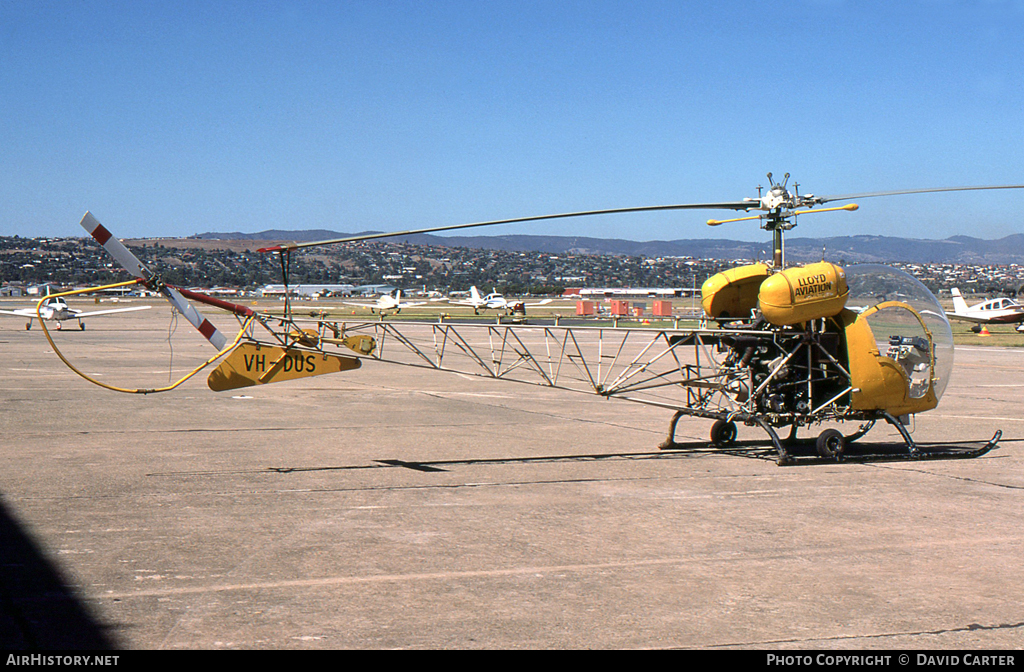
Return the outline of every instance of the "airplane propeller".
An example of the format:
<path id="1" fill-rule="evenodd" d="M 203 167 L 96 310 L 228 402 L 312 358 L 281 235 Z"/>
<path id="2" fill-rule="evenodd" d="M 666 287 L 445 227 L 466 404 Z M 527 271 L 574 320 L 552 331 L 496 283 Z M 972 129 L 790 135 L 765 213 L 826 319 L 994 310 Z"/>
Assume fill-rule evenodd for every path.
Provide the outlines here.
<path id="1" fill-rule="evenodd" d="M 182 295 L 178 290 L 162 282 L 159 277 L 142 264 L 135 255 L 87 211 L 80 222 L 85 230 L 119 263 L 134 276 L 139 279 L 149 288 L 160 293 L 218 350 L 222 350 L 228 342 L 227 338 L 211 323 L 198 312 Z"/>

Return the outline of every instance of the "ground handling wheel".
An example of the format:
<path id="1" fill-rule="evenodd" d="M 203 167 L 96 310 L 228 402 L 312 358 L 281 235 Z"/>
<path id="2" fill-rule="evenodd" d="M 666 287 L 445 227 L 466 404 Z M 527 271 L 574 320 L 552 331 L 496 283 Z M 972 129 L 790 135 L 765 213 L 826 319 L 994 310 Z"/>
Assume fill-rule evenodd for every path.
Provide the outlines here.
<path id="1" fill-rule="evenodd" d="M 734 422 L 729 421 L 722 419 L 718 419 L 713 425 L 710 433 L 711 443 L 717 447 L 724 447 L 734 443 L 737 436 L 737 428 Z"/>
<path id="2" fill-rule="evenodd" d="M 842 460 L 846 440 L 842 433 L 835 429 L 827 429 L 819 435 L 816 441 L 816 449 L 819 455 L 823 458 L 836 460 L 837 462 Z"/>

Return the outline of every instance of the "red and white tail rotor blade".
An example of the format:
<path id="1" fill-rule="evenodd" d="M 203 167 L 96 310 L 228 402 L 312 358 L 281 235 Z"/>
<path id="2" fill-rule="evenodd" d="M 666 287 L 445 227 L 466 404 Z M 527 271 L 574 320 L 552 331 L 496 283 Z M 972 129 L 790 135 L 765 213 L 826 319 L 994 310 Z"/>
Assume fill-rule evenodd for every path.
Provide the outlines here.
<path id="1" fill-rule="evenodd" d="M 153 275 L 120 240 L 114 236 L 87 211 L 81 221 L 82 227 L 119 263 L 134 276 L 148 282 L 153 279 Z M 219 350 L 223 349 L 228 339 L 205 318 L 174 288 L 161 284 L 157 288 L 168 300 L 191 324 Z"/>
<path id="2" fill-rule="evenodd" d="M 227 338 L 206 319 L 175 289 L 165 285 L 163 289 L 164 294 L 176 309 L 205 337 L 219 350 L 223 349 L 227 342 Z"/>
<path id="3" fill-rule="evenodd" d="M 135 277 L 148 281 L 152 276 L 148 269 L 114 236 L 87 211 L 81 221 L 82 227 L 119 263 Z"/>

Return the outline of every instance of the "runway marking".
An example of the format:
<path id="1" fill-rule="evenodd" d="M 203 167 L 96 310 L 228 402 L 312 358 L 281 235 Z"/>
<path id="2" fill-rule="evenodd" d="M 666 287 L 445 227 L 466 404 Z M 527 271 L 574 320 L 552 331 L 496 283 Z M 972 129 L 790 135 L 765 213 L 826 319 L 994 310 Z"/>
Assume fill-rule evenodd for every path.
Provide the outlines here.
<path id="1" fill-rule="evenodd" d="M 986 416 L 976 416 L 970 415 L 966 416 L 960 415 L 930 414 L 930 417 L 934 418 L 955 419 L 964 419 L 984 421 L 996 420 L 1001 421 L 1007 421 L 1020 422 L 1024 421 L 1024 418 L 1016 417 Z"/>
<path id="2" fill-rule="evenodd" d="M 346 576 L 288 580 L 146 590 L 116 593 L 112 591 L 96 597 L 100 599 L 122 599 L 138 597 L 152 597 L 246 590 L 259 590 L 285 588 L 296 588 L 415 581 L 465 579 L 528 575 L 543 575 L 547 573 L 592 571 L 606 569 L 622 569 L 649 566 L 659 566 L 697 562 L 698 558 L 672 558 L 634 561 L 513 568 L 505 569 L 403 574 L 385 574 L 373 576 Z"/>
<path id="3" fill-rule="evenodd" d="M 973 345 L 955 345 L 955 350 L 961 350 L 977 352 L 1015 353 L 1023 352 L 1020 347 L 1016 345 L 1010 346 L 995 346 Z"/>
<path id="4" fill-rule="evenodd" d="M 516 395 L 492 393 L 453 392 L 446 391 L 424 390 L 417 390 L 417 392 L 430 395 L 445 397 L 477 397 L 484 398 L 507 399 L 518 399 L 522 397 Z"/>
<path id="5" fill-rule="evenodd" d="M 110 592 L 95 596 L 88 599 L 121 600 L 130 598 L 204 594 L 245 590 L 260 590 L 294 588 L 312 588 L 367 584 L 486 578 L 554 574 L 565 572 L 588 572 L 703 563 L 707 559 L 703 557 L 678 557 L 644 560 L 510 568 L 506 569 L 478 570 L 400 574 L 385 574 L 369 576 L 342 576 L 187 587 L 143 590 L 126 592 Z M 933 540 L 907 546 L 915 548 L 923 548 L 939 546 L 959 546 L 964 542 L 959 539 L 947 540 Z M 1020 536 L 989 538 L 977 541 L 990 545 L 994 543 L 1019 544 Z M 813 553 L 801 554 L 794 553 L 762 558 L 771 561 L 799 555 L 813 555 Z M 875 551 L 892 551 L 892 546 L 878 546 Z M 869 552 L 873 549 L 861 548 L 859 552 Z"/>

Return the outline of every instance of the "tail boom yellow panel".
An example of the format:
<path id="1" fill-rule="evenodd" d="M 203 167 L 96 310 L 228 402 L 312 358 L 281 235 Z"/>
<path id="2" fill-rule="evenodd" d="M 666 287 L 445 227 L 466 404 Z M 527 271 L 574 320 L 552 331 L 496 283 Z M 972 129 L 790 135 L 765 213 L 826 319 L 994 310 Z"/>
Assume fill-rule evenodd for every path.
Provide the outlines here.
<path id="1" fill-rule="evenodd" d="M 224 391 L 250 386 L 290 380 L 356 369 L 362 365 L 358 358 L 246 342 L 236 347 L 208 377 L 208 386 L 215 391 Z"/>

